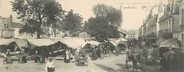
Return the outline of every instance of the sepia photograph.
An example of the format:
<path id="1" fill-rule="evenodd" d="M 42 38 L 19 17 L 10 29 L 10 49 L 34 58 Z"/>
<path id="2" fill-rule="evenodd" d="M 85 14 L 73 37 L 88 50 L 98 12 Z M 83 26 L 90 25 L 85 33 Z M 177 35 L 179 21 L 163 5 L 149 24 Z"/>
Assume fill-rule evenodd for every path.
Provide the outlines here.
<path id="1" fill-rule="evenodd" d="M 0 72 L 184 72 L 184 0 L 0 0 Z"/>

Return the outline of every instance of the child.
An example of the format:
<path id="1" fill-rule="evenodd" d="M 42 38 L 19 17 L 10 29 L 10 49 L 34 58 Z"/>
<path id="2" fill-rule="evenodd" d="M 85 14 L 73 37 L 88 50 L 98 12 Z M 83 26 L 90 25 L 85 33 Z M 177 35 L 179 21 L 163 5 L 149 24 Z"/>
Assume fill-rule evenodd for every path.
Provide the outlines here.
<path id="1" fill-rule="evenodd" d="M 54 72 L 55 70 L 54 61 L 53 63 L 53 58 L 51 57 L 49 57 L 45 67 L 45 71 L 48 72 Z"/>

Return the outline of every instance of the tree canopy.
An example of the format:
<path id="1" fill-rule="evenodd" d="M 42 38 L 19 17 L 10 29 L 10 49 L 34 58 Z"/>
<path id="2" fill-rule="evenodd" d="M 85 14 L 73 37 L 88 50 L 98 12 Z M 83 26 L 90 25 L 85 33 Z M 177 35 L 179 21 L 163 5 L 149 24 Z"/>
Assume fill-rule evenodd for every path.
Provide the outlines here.
<path id="1" fill-rule="evenodd" d="M 25 33 L 26 31 L 26 34 L 30 34 L 32 37 L 34 35 L 37 29 L 39 23 L 38 22 L 38 21 L 32 19 L 28 19 L 30 20 L 27 20 L 26 24 L 24 26 L 19 32 L 21 34 Z"/>
<path id="2" fill-rule="evenodd" d="M 66 14 L 62 22 L 61 26 L 61 30 L 65 31 L 63 32 L 68 32 L 70 36 L 75 36 L 80 30 L 82 26 L 82 20 L 83 20 L 82 16 L 77 13 L 73 13 L 73 10 L 70 10 L 67 14 L 67 16 Z"/>
<path id="3" fill-rule="evenodd" d="M 97 17 L 101 16 L 99 17 L 105 17 L 107 20 L 110 26 L 111 25 L 117 27 L 121 25 L 122 21 L 122 11 L 119 9 L 117 9 L 111 6 L 108 6 L 104 4 L 98 4 L 93 7 L 93 11 L 95 16 Z"/>
<path id="4" fill-rule="evenodd" d="M 122 20 L 122 15 L 121 10 L 111 7 L 113 6 L 109 6 L 102 4 L 97 4 L 99 5 L 95 5 L 93 8 L 93 10 L 95 17 L 92 18 L 91 16 L 90 20 L 89 18 L 87 22 L 85 22 L 84 30 L 91 35 L 91 36 L 96 37 L 97 40 L 102 41 L 106 40 L 108 38 L 118 38 L 120 37 L 119 33 L 118 28 L 121 24 Z"/>
<path id="5" fill-rule="evenodd" d="M 17 13 L 19 17 L 17 18 L 19 19 L 23 19 L 21 20 L 27 24 L 30 24 L 30 22 L 28 22 L 30 19 L 34 21 L 34 22 L 38 22 L 38 24 L 35 24 L 36 26 L 32 32 L 31 30 L 31 33 L 37 33 L 37 38 L 41 38 L 40 37 L 42 31 L 41 27 L 44 22 L 47 22 L 48 26 L 58 27 L 56 26 L 56 22 L 59 16 L 60 18 L 64 13 L 64 11 L 59 3 L 55 0 L 15 0 L 11 2 L 13 7 L 12 10 Z M 21 32 L 22 33 L 30 33 L 30 31 L 27 29 L 32 29 L 31 25 L 25 25 Z M 29 23 L 26 23 L 27 22 Z"/>

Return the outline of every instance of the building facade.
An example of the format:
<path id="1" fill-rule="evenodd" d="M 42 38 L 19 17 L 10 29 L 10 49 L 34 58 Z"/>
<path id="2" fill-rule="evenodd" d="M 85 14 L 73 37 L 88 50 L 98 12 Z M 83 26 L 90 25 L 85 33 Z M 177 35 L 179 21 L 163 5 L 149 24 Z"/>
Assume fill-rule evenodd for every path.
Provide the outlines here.
<path id="1" fill-rule="evenodd" d="M 12 16 L 8 17 L 1 17 L 0 15 L 0 37 L 3 38 L 13 38 L 14 36 L 14 30 L 12 26 Z"/>
<path id="2" fill-rule="evenodd" d="M 137 30 L 130 30 L 126 32 L 126 37 L 125 38 L 130 40 L 133 39 L 138 39 L 139 33 L 139 31 Z"/>
<path id="3" fill-rule="evenodd" d="M 146 20 L 143 21 L 143 25 L 139 28 L 139 40 L 141 40 L 147 42 L 151 45 L 154 43 L 156 43 L 157 37 L 156 38 L 157 34 L 157 21 L 158 15 L 157 14 L 153 14 L 152 11 L 153 10 L 151 10 L 149 15 L 147 16 Z"/>
<path id="4" fill-rule="evenodd" d="M 183 0 L 180 1 L 180 6 L 178 0 L 168 0 L 167 4 L 165 4 L 160 0 L 160 2 L 157 8 L 156 6 L 156 8 L 158 11 L 157 10 L 157 14 L 153 14 L 152 12 L 152 8 L 147 18 L 143 21 L 143 25 L 139 28 L 139 38 L 143 41 L 150 42 L 152 43 L 157 42 L 157 44 L 166 39 L 176 39 L 182 41 L 181 29 L 182 25 L 182 20 L 183 22 L 184 23 L 184 21 L 182 19 L 182 18 L 184 15 L 182 17 L 182 9 L 184 8 L 180 8 L 183 6 L 183 2 L 182 2 Z M 184 25 L 183 24 L 183 29 L 184 27 Z M 184 39 L 184 34 L 183 37 Z"/>
<path id="5" fill-rule="evenodd" d="M 168 39 L 177 38 L 178 38 L 179 24 L 179 3 L 178 5 L 177 0 L 168 0 L 168 4 L 164 7 L 164 15 L 159 18 L 159 33 L 160 37 L 163 37 L 163 34 L 168 35 L 169 35 L 168 38 Z"/>
<path id="6" fill-rule="evenodd" d="M 16 38 L 20 36 L 19 32 L 22 27 L 23 29 L 23 24 L 17 23 L 18 22 L 13 22 L 12 16 L 10 14 L 10 17 L 1 17 L 0 15 L 0 38 Z"/>
<path id="7" fill-rule="evenodd" d="M 181 40 L 182 48 L 183 53 L 184 51 L 184 0 L 179 0 L 179 23 L 180 29 L 179 27 L 180 31 L 180 32 L 178 36 L 178 39 Z"/>

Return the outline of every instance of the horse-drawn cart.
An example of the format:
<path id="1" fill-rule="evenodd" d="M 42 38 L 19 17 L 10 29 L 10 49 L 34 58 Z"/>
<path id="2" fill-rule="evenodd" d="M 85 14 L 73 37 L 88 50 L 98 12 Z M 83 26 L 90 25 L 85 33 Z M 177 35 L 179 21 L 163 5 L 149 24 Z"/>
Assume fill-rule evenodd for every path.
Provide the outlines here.
<path id="1" fill-rule="evenodd" d="M 181 51 L 181 46 L 176 42 L 178 41 L 172 40 L 168 40 L 164 42 L 159 45 L 159 50 L 158 48 L 159 53 L 158 60 L 159 58 L 158 68 L 159 66 L 158 70 L 162 72 L 170 72 L 168 71 L 175 72 L 183 72 L 184 70 L 182 67 L 184 66 L 183 62 L 184 56 L 184 55 Z"/>

